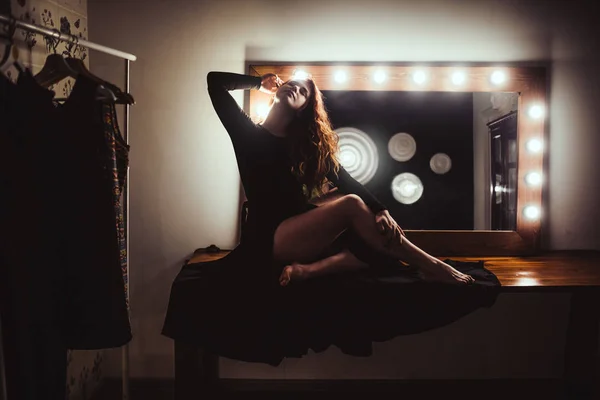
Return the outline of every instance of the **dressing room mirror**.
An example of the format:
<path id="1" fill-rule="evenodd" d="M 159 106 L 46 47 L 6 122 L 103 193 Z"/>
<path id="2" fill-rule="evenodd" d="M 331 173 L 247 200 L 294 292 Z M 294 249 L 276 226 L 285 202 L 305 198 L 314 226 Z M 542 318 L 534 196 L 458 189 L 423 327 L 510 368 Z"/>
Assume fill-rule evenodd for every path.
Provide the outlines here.
<path id="1" fill-rule="evenodd" d="M 330 91 L 322 91 L 331 121 L 340 138 L 340 151 L 338 156 L 345 169 L 385 204 L 396 221 L 402 221 L 403 230 L 516 230 L 517 160 L 516 146 L 518 93 L 488 92 L 473 93 L 468 92 L 352 91 Z"/>
<path id="2" fill-rule="evenodd" d="M 323 93 L 331 121 L 340 138 L 339 160 L 349 173 L 383 202 L 411 239 L 430 252 L 441 255 L 513 255 L 534 253 L 539 247 L 539 230 L 542 211 L 541 197 L 545 111 L 546 103 L 544 69 L 540 67 L 417 65 L 413 64 L 375 65 L 314 65 L 262 63 L 248 65 L 250 74 L 276 73 L 283 79 L 312 77 Z M 259 120 L 269 96 L 253 90 L 246 99 L 246 112 Z"/>

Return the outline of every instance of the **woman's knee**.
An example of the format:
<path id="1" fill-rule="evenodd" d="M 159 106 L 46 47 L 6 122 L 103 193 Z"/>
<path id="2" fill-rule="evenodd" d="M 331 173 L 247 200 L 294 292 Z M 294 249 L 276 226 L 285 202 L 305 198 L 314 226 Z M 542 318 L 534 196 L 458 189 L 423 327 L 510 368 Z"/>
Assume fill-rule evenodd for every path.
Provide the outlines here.
<path id="1" fill-rule="evenodd" d="M 362 199 L 358 195 L 352 194 L 348 194 L 343 196 L 340 200 L 342 203 L 344 208 L 350 216 L 354 216 L 358 213 L 367 210 L 368 208 Z"/>

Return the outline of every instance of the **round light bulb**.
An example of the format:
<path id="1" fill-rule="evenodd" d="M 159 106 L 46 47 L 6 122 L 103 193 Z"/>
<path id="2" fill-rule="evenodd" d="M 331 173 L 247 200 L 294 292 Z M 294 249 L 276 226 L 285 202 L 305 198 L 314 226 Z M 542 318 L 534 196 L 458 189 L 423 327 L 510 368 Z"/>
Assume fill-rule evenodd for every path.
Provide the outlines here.
<path id="1" fill-rule="evenodd" d="M 352 151 L 346 149 L 340 152 L 340 162 L 342 166 L 346 168 L 353 165 L 357 160 L 356 154 Z"/>
<path id="2" fill-rule="evenodd" d="M 455 85 L 459 85 L 463 84 L 466 80 L 466 75 L 464 72 L 460 71 L 456 72 L 452 75 L 452 81 Z"/>
<path id="3" fill-rule="evenodd" d="M 529 185 L 536 186 L 540 184 L 541 184 L 542 180 L 541 174 L 537 172 L 530 172 L 525 176 L 525 180 Z"/>
<path id="4" fill-rule="evenodd" d="M 526 146 L 529 151 L 533 153 L 537 153 L 541 151 L 543 147 L 543 142 L 539 139 L 537 139 L 533 138 L 535 139 L 531 139 L 527 142 Z"/>
<path id="5" fill-rule="evenodd" d="M 386 75 L 384 71 L 378 71 L 374 74 L 374 78 L 375 82 L 379 83 L 383 83 L 385 81 L 386 77 Z"/>
<path id="6" fill-rule="evenodd" d="M 342 83 L 346 81 L 347 79 L 347 75 L 345 71 L 337 71 L 334 76 L 334 80 L 338 83 Z"/>
<path id="7" fill-rule="evenodd" d="M 267 105 L 269 104 L 261 103 L 256 106 L 256 114 L 260 117 L 264 119 L 265 118 L 268 116 L 270 109 L 271 108 Z"/>
<path id="8" fill-rule="evenodd" d="M 411 173 L 402 173 L 396 176 L 395 176 L 391 183 L 391 188 L 392 194 L 395 200 L 403 204 L 409 205 L 414 203 L 420 199 L 423 193 L 423 186 L 421 180 L 415 175 Z"/>
<path id="9" fill-rule="evenodd" d="M 495 71 L 491 76 L 491 82 L 497 85 L 504 83 L 506 79 L 506 76 L 504 72 L 502 71 Z"/>
<path id="10" fill-rule="evenodd" d="M 426 79 L 426 75 L 424 71 L 416 71 L 413 76 L 413 80 L 418 84 L 422 84 L 424 83 Z"/>
<path id="11" fill-rule="evenodd" d="M 304 80 L 308 78 L 308 73 L 304 71 L 300 70 L 298 70 L 294 72 L 293 78 L 299 80 Z"/>
<path id="12" fill-rule="evenodd" d="M 544 114 L 544 110 L 542 106 L 540 105 L 534 105 L 536 106 L 532 106 L 529 110 L 529 115 L 533 118 L 537 119 L 542 117 Z"/>
<path id="13" fill-rule="evenodd" d="M 408 197 L 412 196 L 416 193 L 417 186 L 409 182 L 404 183 L 403 181 L 400 186 L 399 190 L 402 195 Z"/>
<path id="14" fill-rule="evenodd" d="M 531 206 L 526 206 L 524 209 L 524 213 L 525 217 L 531 220 L 534 220 L 539 218 L 540 214 L 540 210 L 538 207 L 529 205 Z"/>

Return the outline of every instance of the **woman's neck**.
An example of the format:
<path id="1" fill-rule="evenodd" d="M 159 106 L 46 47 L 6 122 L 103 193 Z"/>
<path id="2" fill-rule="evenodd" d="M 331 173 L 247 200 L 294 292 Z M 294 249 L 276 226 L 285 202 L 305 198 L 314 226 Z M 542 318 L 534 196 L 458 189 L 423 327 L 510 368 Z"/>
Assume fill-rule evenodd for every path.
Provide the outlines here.
<path id="1" fill-rule="evenodd" d="M 288 136 L 288 127 L 292 120 L 293 116 L 289 114 L 288 110 L 284 110 L 278 107 L 273 107 L 265 120 L 261 125 L 268 130 L 272 134 L 279 137 L 284 137 Z"/>

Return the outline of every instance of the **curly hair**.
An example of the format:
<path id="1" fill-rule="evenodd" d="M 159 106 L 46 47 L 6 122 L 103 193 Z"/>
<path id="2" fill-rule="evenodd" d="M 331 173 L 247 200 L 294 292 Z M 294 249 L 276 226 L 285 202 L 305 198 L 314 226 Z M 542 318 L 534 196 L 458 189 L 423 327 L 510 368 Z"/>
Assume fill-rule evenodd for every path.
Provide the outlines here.
<path id="1" fill-rule="evenodd" d="M 337 174 L 340 166 L 337 156 L 338 146 L 338 134 L 333 130 L 324 102 L 324 97 L 311 77 L 303 79 L 308 85 L 311 93 L 304 108 L 299 113 L 290 128 L 289 137 L 290 142 L 289 155 L 292 166 L 292 172 L 303 186 L 305 196 L 309 198 L 322 195 L 327 183 L 326 175 L 332 170 Z M 285 84 L 294 79 L 289 79 Z"/>

